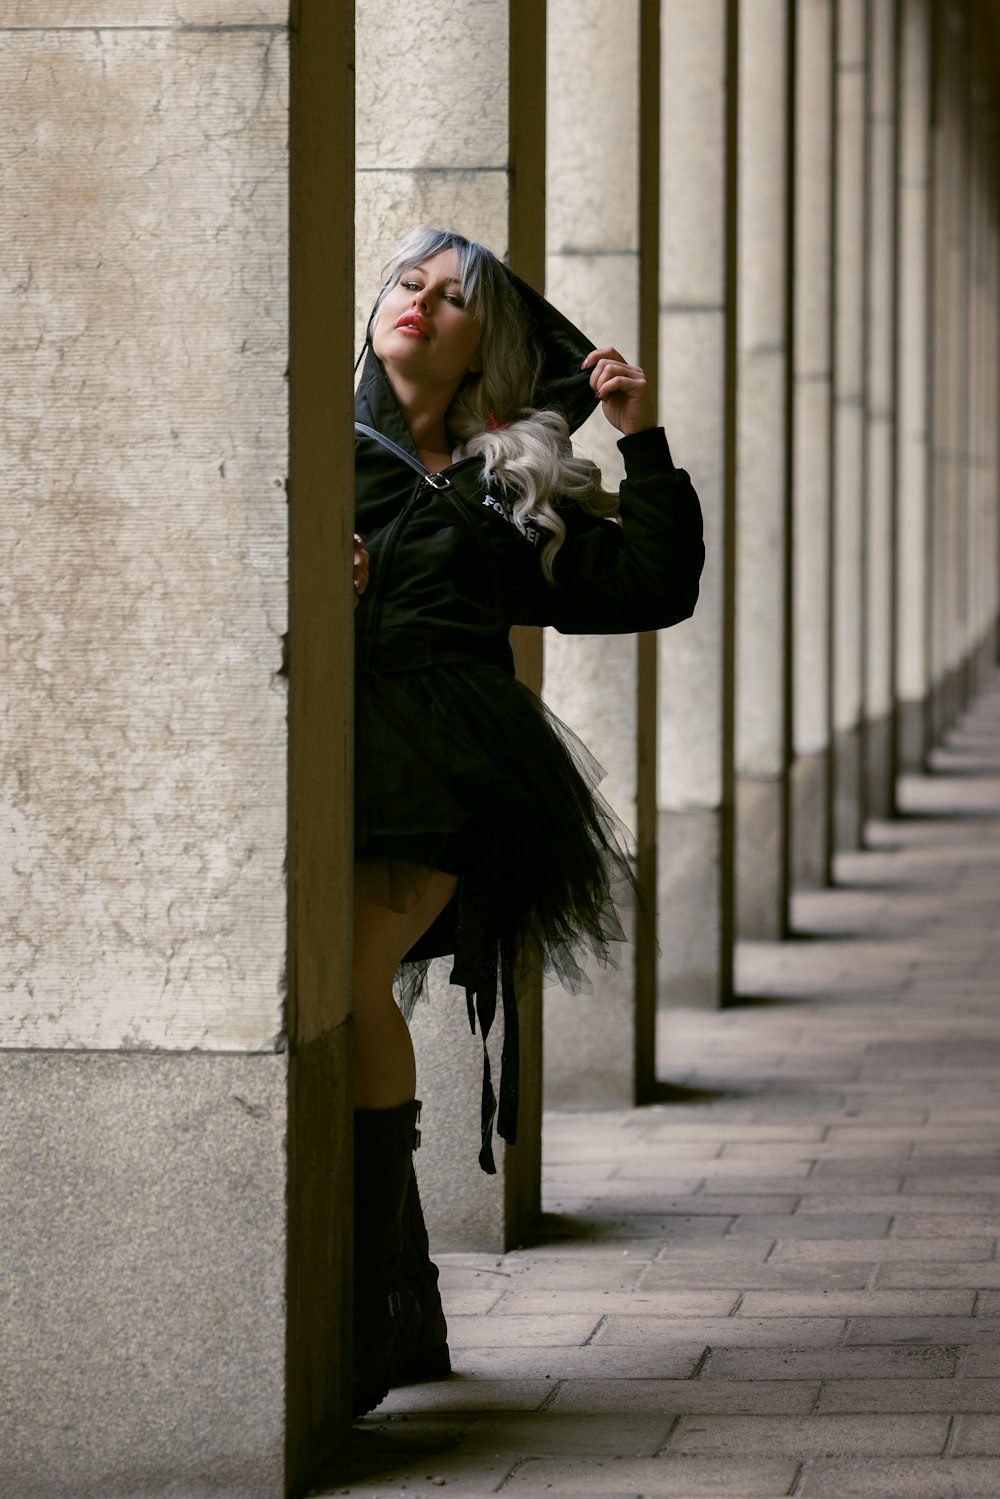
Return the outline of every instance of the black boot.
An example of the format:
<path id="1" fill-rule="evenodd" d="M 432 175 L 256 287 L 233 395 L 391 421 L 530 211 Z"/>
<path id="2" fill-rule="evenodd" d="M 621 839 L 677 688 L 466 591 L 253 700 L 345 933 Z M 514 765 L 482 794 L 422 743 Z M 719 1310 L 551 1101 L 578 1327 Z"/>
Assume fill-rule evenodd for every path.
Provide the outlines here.
<path id="1" fill-rule="evenodd" d="M 418 1105 L 415 1100 L 387 1110 L 355 1110 L 353 1408 L 357 1418 L 381 1403 L 390 1388 L 389 1373 L 404 1321 L 412 1320 L 411 1300 L 400 1275 L 403 1212 L 412 1175 L 412 1152 L 415 1147 Z"/>
<path id="2" fill-rule="evenodd" d="M 420 1202 L 416 1178 L 412 1165 L 402 1215 L 402 1249 L 399 1265 L 402 1279 L 410 1300 L 403 1319 L 399 1338 L 390 1364 L 389 1382 L 392 1387 L 448 1377 L 451 1371 L 450 1356 L 447 1341 L 447 1326 L 438 1289 L 438 1269 L 429 1256 L 429 1242 Z"/>

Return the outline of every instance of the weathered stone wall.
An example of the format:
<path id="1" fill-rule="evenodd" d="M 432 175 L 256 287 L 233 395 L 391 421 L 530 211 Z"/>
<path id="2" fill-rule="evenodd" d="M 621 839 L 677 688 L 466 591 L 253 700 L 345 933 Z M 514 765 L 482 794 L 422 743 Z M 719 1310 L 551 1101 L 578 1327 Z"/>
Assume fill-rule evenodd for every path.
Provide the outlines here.
<path id="1" fill-rule="evenodd" d="M 221 31 L 177 27 L 175 5 L 119 6 L 18 6 L 0 48 L 5 207 L 2 476 L 5 518 L 1 539 L 3 755 L 0 765 L 1 1045 L 266 1049 L 281 1032 L 285 934 L 285 683 L 280 675 L 285 617 L 287 52 L 278 6 L 212 5 L 212 18 L 238 27 Z"/>
<path id="2" fill-rule="evenodd" d="M 289 1250 L 289 1137 L 302 1129 L 289 1107 L 291 1057 L 286 1053 L 288 728 L 283 638 L 287 629 L 289 41 L 286 5 L 216 0 L 8 3 L 0 6 L 0 156 L 4 162 L 1 362 L 3 379 L 0 689 L 0 1211 L 4 1224 L 4 1407 L 0 1437 L 0 1489 L 26 1499 L 166 1491 L 270 1497 L 284 1493 L 292 1389 L 308 1338 L 287 1339 L 289 1258 L 308 1259 L 300 1240 Z M 336 1343 L 326 1340 L 311 1398 L 316 1420 L 336 1405 Z M 325 1071 L 327 1119 L 346 1092 L 346 1061 L 339 1055 Z M 333 1181 L 336 1154 L 325 1137 L 314 1175 Z M 313 1303 L 313 1325 L 335 1325 L 328 1291 Z M 301 1421 L 292 1466 L 313 1440 Z"/>

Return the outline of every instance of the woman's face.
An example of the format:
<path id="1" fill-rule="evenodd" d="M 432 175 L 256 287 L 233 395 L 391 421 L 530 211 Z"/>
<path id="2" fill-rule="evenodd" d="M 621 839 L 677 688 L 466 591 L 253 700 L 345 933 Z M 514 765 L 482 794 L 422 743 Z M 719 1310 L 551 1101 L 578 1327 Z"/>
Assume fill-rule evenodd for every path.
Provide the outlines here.
<path id="1" fill-rule="evenodd" d="M 482 325 L 465 304 L 454 250 L 446 249 L 407 269 L 383 299 L 373 331 L 372 345 L 390 375 L 396 374 L 409 381 L 457 390 L 466 375 L 480 369 L 479 352 Z"/>

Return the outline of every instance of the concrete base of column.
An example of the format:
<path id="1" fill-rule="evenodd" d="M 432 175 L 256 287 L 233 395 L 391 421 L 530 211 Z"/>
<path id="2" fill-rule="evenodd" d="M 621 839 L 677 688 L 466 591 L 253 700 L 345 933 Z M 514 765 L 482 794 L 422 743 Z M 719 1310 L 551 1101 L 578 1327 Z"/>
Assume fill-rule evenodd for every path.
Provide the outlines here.
<path id="1" fill-rule="evenodd" d="M 850 851 L 861 848 L 863 830 L 861 733 L 857 727 L 837 734 L 834 745 L 834 849 Z"/>
<path id="2" fill-rule="evenodd" d="M 422 1101 L 421 1146 L 414 1162 L 432 1250 L 501 1253 L 528 1236 L 540 1206 L 540 1025 L 538 1001 L 529 984 L 518 989 L 521 1038 L 521 1099 L 518 1146 L 512 1152 L 494 1135 L 495 1177 L 482 1172 L 479 1162 L 483 1058 L 481 1038 L 470 1033 L 464 990 L 447 983 L 452 961 L 444 958 L 431 966 L 428 1001 L 417 1005 L 410 1023 L 417 1063 L 417 1092 Z M 494 1087 L 499 1092 L 503 1020 L 499 1006 L 489 1043 Z"/>
<path id="3" fill-rule="evenodd" d="M 786 842 L 784 825 L 787 812 L 785 789 L 781 780 L 741 777 L 736 782 L 736 924 L 738 937 L 747 940 L 779 940 L 787 934 L 788 910 L 788 880 Z"/>
<path id="4" fill-rule="evenodd" d="M 186 1499 L 278 1499 L 285 1493 L 287 1055 L 10 1053 L 0 1055 L 0 1137 L 4 1148 L 3 1253 L 5 1278 L 15 1294 L 5 1303 L 2 1364 L 6 1397 L 0 1424 L 0 1491 L 24 1499 L 111 1499 L 143 1493 L 183 1493 Z"/>
<path id="5" fill-rule="evenodd" d="M 920 774 L 925 768 L 927 749 L 927 724 L 928 706 L 926 701 L 902 701 L 897 705 L 896 722 L 896 746 L 897 766 L 900 773 Z"/>
<path id="6" fill-rule="evenodd" d="M 713 1008 L 725 1001 L 731 990 L 732 976 L 723 966 L 729 945 L 723 943 L 723 914 L 720 903 L 722 848 L 720 811 L 714 809 L 694 811 L 660 811 L 658 818 L 658 941 L 660 950 L 657 988 L 659 1004 Z"/>
<path id="7" fill-rule="evenodd" d="M 960 665 L 945 673 L 932 689 L 931 704 L 933 743 L 939 743 L 954 725 L 964 708 L 967 700 L 967 692 L 964 665 Z"/>
<path id="8" fill-rule="evenodd" d="M 894 732 L 892 717 L 887 715 L 867 721 L 865 731 L 865 815 L 881 819 L 889 818 L 894 814 L 895 802 Z"/>
<path id="9" fill-rule="evenodd" d="M 570 994 L 554 983 L 544 990 L 544 1101 L 547 1108 L 572 1109 L 628 1108 L 635 1104 L 635 1060 L 637 1052 L 635 982 L 635 950 L 629 940 L 618 957 L 619 966 L 602 969 L 594 962 L 587 970 L 595 991 L 591 994 Z M 618 911 L 627 932 L 635 931 L 633 913 Z"/>
<path id="10" fill-rule="evenodd" d="M 798 756 L 793 763 L 791 774 L 791 877 L 793 886 L 809 889 L 824 888 L 830 883 L 831 871 L 830 838 L 830 812 L 828 796 L 829 756 L 825 753 Z"/>
<path id="11" fill-rule="evenodd" d="M 995 669 L 995 645 L 993 633 L 991 630 L 982 641 L 976 653 L 976 676 L 974 688 L 974 694 L 978 694 L 992 675 Z"/>

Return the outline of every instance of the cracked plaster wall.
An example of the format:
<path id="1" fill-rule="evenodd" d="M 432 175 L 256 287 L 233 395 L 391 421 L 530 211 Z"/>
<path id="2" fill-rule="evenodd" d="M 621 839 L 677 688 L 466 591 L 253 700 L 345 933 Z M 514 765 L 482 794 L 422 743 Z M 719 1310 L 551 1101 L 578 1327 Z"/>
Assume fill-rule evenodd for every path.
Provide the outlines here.
<path id="1" fill-rule="evenodd" d="M 0 471 L 5 519 L 0 541 L 0 881 L 0 1047 L 268 1048 L 281 1029 L 285 943 L 286 692 L 280 671 L 286 600 L 286 313 L 287 49 L 284 31 L 264 26 L 286 8 L 262 3 L 29 3 L 0 7 L 0 121 L 5 252 L 1 265 L 3 401 Z M 189 31 L 172 24 L 196 17 L 200 22 L 252 23 L 256 30 Z"/>

